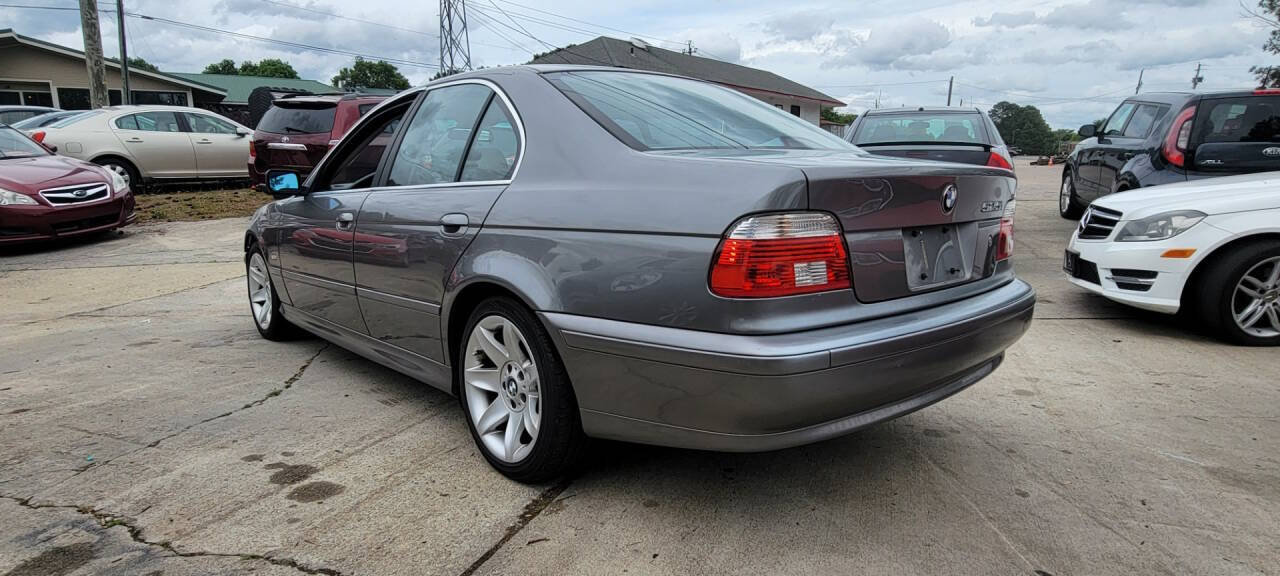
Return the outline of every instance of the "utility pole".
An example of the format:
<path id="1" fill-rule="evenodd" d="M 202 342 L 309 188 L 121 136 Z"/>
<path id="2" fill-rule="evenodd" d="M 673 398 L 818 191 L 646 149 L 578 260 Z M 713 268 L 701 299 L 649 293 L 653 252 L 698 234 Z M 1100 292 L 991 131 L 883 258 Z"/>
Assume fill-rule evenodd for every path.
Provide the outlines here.
<path id="1" fill-rule="evenodd" d="M 693 55 L 696 53 L 696 49 L 693 45 L 692 41 L 690 39 L 687 43 L 687 49 L 684 53 L 688 55 Z"/>
<path id="2" fill-rule="evenodd" d="M 129 66 L 126 41 L 125 16 L 123 0 L 116 0 L 117 12 L 117 18 L 122 85 L 122 96 L 121 103 L 128 105 L 132 103 L 129 75 Z"/>
<path id="3" fill-rule="evenodd" d="M 96 0 L 80 0 L 80 7 L 86 67 L 89 79 L 90 103 L 91 109 L 101 108 L 110 104 L 105 79 L 105 65 L 104 61 Z"/>
<path id="4" fill-rule="evenodd" d="M 468 70 L 472 68 L 469 52 L 469 36 L 467 30 L 466 4 L 465 0 L 440 0 L 440 52 L 439 63 L 441 72 L 447 74 Z"/>
<path id="5" fill-rule="evenodd" d="M 1142 87 L 1143 81 L 1143 76 L 1146 69 L 1141 69 L 1140 74 L 1137 85 L 1135 89 L 1135 96 L 1139 93 Z"/>
<path id="6" fill-rule="evenodd" d="M 947 106 L 950 107 L 952 99 L 952 92 L 954 80 L 954 76 L 950 76 L 948 87 L 947 102 Z"/>
<path id="7" fill-rule="evenodd" d="M 1198 84 L 1203 82 L 1203 78 L 1200 73 L 1201 69 L 1201 64 L 1197 62 L 1197 66 L 1195 74 L 1192 79 L 1192 88 L 1193 90 L 1197 88 Z"/>

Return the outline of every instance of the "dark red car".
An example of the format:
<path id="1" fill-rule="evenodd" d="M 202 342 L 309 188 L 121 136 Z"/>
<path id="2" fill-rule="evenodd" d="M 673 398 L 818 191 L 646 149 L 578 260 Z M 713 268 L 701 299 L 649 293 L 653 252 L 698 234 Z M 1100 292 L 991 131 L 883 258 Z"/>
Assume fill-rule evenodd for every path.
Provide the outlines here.
<path id="1" fill-rule="evenodd" d="M 131 192 L 122 178 L 95 164 L 57 155 L 19 131 L 0 124 L 0 245 L 61 238 L 114 229 L 131 223 L 135 218 L 135 202 Z"/>
<path id="2" fill-rule="evenodd" d="M 303 179 L 327 152 L 355 123 L 363 115 L 387 97 L 383 96 L 349 94 L 333 95 L 287 96 L 276 100 L 258 123 L 251 142 L 248 168 L 252 185 L 261 190 L 265 183 L 264 175 L 268 169 L 284 169 L 297 172 Z"/>

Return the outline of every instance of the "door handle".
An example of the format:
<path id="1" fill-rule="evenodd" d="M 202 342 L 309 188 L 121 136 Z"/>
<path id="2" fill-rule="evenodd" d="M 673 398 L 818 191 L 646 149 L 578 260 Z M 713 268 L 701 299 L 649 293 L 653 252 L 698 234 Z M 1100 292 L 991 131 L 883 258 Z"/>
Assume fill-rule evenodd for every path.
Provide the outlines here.
<path id="1" fill-rule="evenodd" d="M 469 224 L 469 220 L 466 214 L 460 213 L 452 213 L 444 215 L 441 219 L 444 234 L 449 235 L 455 235 L 460 234 L 465 231 Z"/>
<path id="2" fill-rule="evenodd" d="M 128 139 L 127 142 L 134 143 L 139 143 L 143 142 L 143 139 L 135 137 Z"/>
<path id="3" fill-rule="evenodd" d="M 202 139 L 197 141 L 198 143 L 203 144 L 212 144 L 212 141 L 208 139 Z"/>
<path id="4" fill-rule="evenodd" d="M 355 219 L 354 214 L 349 212 L 344 212 L 339 215 L 336 220 L 335 225 L 336 230 L 343 231 L 350 231 Z"/>

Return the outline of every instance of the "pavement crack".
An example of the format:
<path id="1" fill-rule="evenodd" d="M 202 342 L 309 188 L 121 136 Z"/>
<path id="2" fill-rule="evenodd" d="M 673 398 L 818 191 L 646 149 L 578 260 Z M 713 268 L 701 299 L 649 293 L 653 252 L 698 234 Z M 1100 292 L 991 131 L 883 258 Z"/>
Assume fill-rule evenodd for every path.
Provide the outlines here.
<path id="1" fill-rule="evenodd" d="M 248 403 L 237 409 L 203 419 L 162 437 L 148 444 L 146 448 L 155 448 L 165 441 L 173 438 L 201 425 L 233 415 L 239 412 L 259 406 L 271 399 L 280 395 L 283 391 L 288 389 L 302 377 L 319 355 L 329 348 L 330 344 L 326 342 L 311 356 L 301 365 L 295 373 L 285 380 L 281 388 L 274 389 L 261 398 Z"/>
<path id="2" fill-rule="evenodd" d="M 458 576 L 470 576 L 474 573 L 509 541 L 538 516 L 569 487 L 572 480 L 565 478 L 542 492 L 525 506 L 515 523 L 508 526 L 503 536 L 462 572 Z"/>
<path id="3" fill-rule="evenodd" d="M 45 509 L 69 509 L 93 518 L 103 530 L 118 526 L 125 527 L 131 540 L 146 546 L 160 548 L 175 556 L 186 558 L 201 557 L 213 557 L 236 558 L 243 560 L 263 561 L 275 565 L 291 568 L 306 574 L 330 576 L 345 576 L 341 571 L 329 568 L 309 566 L 291 558 L 276 557 L 253 553 L 229 553 L 202 551 L 185 551 L 177 549 L 170 541 L 148 541 L 143 535 L 143 529 L 136 524 L 134 519 L 86 506 L 32 503 L 29 498 L 22 498 L 1 494 L 0 497 L 14 502 L 23 507 L 34 510 Z"/>

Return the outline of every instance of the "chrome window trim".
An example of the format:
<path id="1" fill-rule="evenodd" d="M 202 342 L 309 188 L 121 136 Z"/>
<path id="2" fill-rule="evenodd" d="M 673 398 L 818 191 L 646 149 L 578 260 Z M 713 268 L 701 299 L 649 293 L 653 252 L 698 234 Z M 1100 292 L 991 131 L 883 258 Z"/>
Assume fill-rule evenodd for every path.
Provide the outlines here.
<path id="1" fill-rule="evenodd" d="M 388 191 L 428 188 L 459 187 L 499 185 L 510 185 L 518 175 L 527 147 L 527 139 L 522 119 L 507 94 L 494 82 L 479 78 L 465 78 L 416 88 L 399 95 L 409 100 L 417 98 L 416 94 L 424 92 L 428 94 L 432 91 L 442 88 L 465 84 L 478 84 L 488 87 L 495 95 L 501 99 L 518 130 L 520 139 L 519 150 L 511 176 L 504 180 L 444 182 L 429 184 L 386 186 L 379 186 L 368 188 L 375 191 L 390 190 Z M 395 102 L 402 102 L 402 98 L 388 98 L 361 117 L 357 123 L 348 130 L 347 134 L 353 133 L 369 118 L 381 108 Z M 327 162 L 336 146 L 332 146 L 316 168 Z M 406 125 L 411 122 L 413 118 L 408 118 L 404 121 Z M 312 174 L 318 173 L 319 169 L 313 169 Z M 411 99 L 408 94 L 415 94 Z"/>

